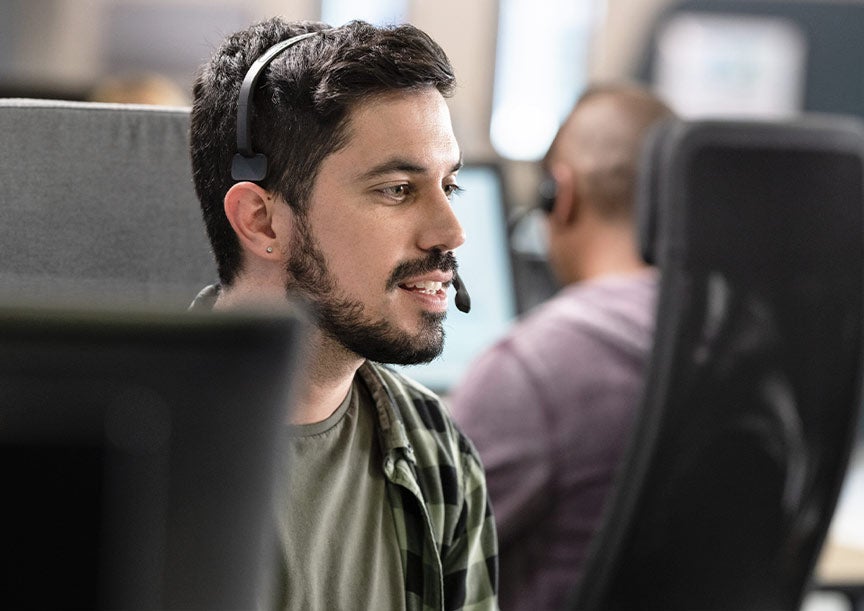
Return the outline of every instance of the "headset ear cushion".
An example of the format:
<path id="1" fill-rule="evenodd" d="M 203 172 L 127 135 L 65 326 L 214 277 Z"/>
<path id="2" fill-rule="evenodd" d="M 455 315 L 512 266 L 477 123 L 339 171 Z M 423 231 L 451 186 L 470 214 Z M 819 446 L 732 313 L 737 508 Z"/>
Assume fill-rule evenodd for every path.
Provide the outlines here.
<path id="1" fill-rule="evenodd" d="M 267 174 L 267 157 L 260 153 L 248 157 L 236 152 L 232 161 L 231 173 L 232 179 L 236 181 L 251 181 L 256 182 L 264 180 Z"/>
<path id="2" fill-rule="evenodd" d="M 557 182 L 553 176 L 549 173 L 545 174 L 538 187 L 538 208 L 548 214 L 552 211 L 557 194 L 558 189 Z"/>

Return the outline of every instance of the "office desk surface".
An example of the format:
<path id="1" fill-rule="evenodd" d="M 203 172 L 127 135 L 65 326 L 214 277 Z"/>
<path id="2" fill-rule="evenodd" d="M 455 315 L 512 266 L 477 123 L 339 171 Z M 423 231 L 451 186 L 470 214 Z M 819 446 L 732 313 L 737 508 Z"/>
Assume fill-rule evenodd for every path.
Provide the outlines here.
<path id="1" fill-rule="evenodd" d="M 858 447 L 852 460 L 823 552 L 817 567 L 817 578 L 824 583 L 864 583 L 864 443 Z"/>

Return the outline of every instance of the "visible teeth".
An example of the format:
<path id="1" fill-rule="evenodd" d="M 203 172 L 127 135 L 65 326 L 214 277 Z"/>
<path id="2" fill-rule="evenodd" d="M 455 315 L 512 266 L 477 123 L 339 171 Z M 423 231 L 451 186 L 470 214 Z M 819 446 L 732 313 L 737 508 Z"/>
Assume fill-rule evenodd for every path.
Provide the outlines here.
<path id="1" fill-rule="evenodd" d="M 434 281 L 424 281 L 422 282 L 406 283 L 404 287 L 411 289 L 417 289 L 426 294 L 434 294 L 441 290 L 443 283 Z"/>

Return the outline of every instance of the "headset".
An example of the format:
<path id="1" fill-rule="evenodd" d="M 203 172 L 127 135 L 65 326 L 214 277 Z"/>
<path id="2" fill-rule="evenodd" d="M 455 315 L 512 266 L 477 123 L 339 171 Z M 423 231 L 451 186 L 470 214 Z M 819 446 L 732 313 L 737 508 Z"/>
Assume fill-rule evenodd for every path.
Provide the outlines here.
<path id="1" fill-rule="evenodd" d="M 265 154 L 255 152 L 252 146 L 251 125 L 254 90 L 263 71 L 279 54 L 299 42 L 327 30 L 309 32 L 289 38 L 270 47 L 252 63 L 243 80 L 238 97 L 236 130 L 237 150 L 232 160 L 231 173 L 232 180 L 258 182 L 267 178 L 268 164 Z M 470 297 L 458 273 L 454 272 L 452 284 L 456 292 L 455 305 L 461 312 L 468 313 L 471 307 Z"/>
<path id="2" fill-rule="evenodd" d="M 251 133 L 252 109 L 254 90 L 261 75 L 266 67 L 272 62 L 275 57 L 288 48 L 305 39 L 317 35 L 319 31 L 314 31 L 295 36 L 275 44 L 265 51 L 251 66 L 245 76 L 241 86 L 238 99 L 236 135 L 237 149 L 232 161 L 231 176 L 234 181 L 261 181 L 266 177 L 268 168 L 266 156 L 253 150 Z"/>
<path id="3" fill-rule="evenodd" d="M 551 174 L 546 173 L 538 186 L 538 200 L 537 207 L 548 215 L 552 212 L 557 195 L 558 189 L 557 182 Z"/>

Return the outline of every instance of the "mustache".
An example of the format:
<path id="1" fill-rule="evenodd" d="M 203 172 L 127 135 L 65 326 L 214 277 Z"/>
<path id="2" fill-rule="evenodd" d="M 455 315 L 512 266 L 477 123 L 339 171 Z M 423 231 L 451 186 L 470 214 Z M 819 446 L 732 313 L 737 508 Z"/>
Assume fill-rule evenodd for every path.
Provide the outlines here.
<path id="1" fill-rule="evenodd" d="M 440 271 L 457 273 L 458 265 L 456 259 L 452 252 L 443 252 L 439 250 L 433 250 L 427 257 L 410 261 L 406 261 L 398 264 L 391 274 L 386 285 L 387 290 L 392 290 L 405 280 L 415 276 L 434 271 Z"/>

